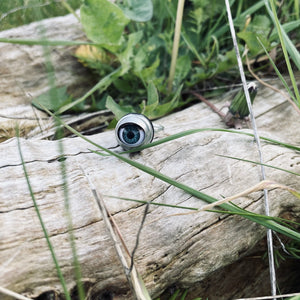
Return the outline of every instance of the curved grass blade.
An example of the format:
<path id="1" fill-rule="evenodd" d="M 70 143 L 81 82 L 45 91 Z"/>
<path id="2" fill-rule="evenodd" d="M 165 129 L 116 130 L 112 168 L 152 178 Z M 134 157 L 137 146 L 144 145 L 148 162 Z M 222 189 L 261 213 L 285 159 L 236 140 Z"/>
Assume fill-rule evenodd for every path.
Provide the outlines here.
<path id="1" fill-rule="evenodd" d="M 267 164 L 263 164 L 259 162 L 245 159 L 235 157 L 224 155 L 215 154 L 218 156 L 235 160 L 246 162 L 259 165 L 264 165 L 266 167 L 272 168 L 278 170 L 288 173 L 298 176 L 300 176 L 300 174 L 295 172 L 294 172 L 281 168 Z"/>
<path id="2" fill-rule="evenodd" d="M 133 150 L 127 151 L 122 153 L 128 153 L 140 151 L 144 149 L 153 147 L 158 145 L 184 137 L 189 135 L 194 134 L 201 132 L 210 131 L 224 132 L 237 134 L 249 136 L 254 138 L 254 134 L 253 134 L 246 132 L 234 130 L 227 129 L 213 128 L 202 128 L 198 129 L 194 129 L 188 130 L 174 134 L 148 144 L 141 147 L 136 148 Z M 300 147 L 282 142 L 272 139 L 264 137 L 259 138 L 267 142 L 285 147 L 296 151 L 300 151 Z"/>
<path id="3" fill-rule="evenodd" d="M 173 179 L 168 176 L 161 173 L 153 169 L 138 162 L 132 160 L 128 158 L 103 147 L 99 144 L 95 143 L 84 136 L 55 116 L 56 119 L 66 128 L 89 143 L 95 146 L 101 150 L 119 159 L 128 164 L 141 170 L 146 173 L 155 177 L 184 191 L 189 194 L 197 198 L 205 201 L 211 203 L 218 201 L 217 199 L 190 187 Z M 296 240 L 300 241 L 300 233 L 285 227 L 279 224 L 272 220 L 262 220 L 253 216 L 244 216 L 250 220 L 275 231 L 283 234 Z M 226 210 L 234 212 L 242 212 L 240 208 L 235 207 L 229 204 L 222 204 L 221 207 Z M 98 151 L 92 151 L 93 153 L 98 154 Z"/>
<path id="4" fill-rule="evenodd" d="M 80 137 L 87 142 L 105 152 L 136 168 L 165 182 L 176 187 L 197 198 L 209 203 L 213 203 L 219 200 L 202 192 L 201 192 L 175 180 L 170 177 L 159 172 L 154 169 L 132 160 L 120 154 L 114 152 L 92 141 L 85 136 L 80 133 L 49 111 L 45 110 L 66 128 L 77 136 Z M 245 216 L 246 218 L 263 226 L 270 229 L 283 234 L 295 240 L 300 241 L 300 233 L 290 229 L 272 220 L 263 220 L 254 216 Z M 226 203 L 219 206 L 224 209 L 233 212 L 243 212 L 242 209 L 236 207 Z M 91 151 L 94 153 L 99 155 L 103 155 L 97 151 Z M 195 133 L 203 130 L 198 129 L 198 131 L 192 129 L 193 133 Z M 227 131 L 221 129 L 218 131 Z M 244 133 L 243 134 L 250 135 L 252 134 Z"/>
<path id="5" fill-rule="evenodd" d="M 211 203 L 217 202 L 217 199 L 190 187 L 173 179 L 168 176 L 161 173 L 153 169 L 138 162 L 132 160 L 126 157 L 119 154 L 113 152 L 99 145 L 97 145 L 101 150 L 106 152 L 129 164 L 130 165 L 139 169 L 146 173 L 155 177 L 184 191 L 189 194 L 197 198 L 205 201 Z M 272 220 L 260 220 L 262 219 L 252 215 L 246 216 L 246 218 L 250 220 L 277 232 L 283 234 L 296 240 L 300 241 L 300 233 L 297 232 L 279 224 Z M 226 203 L 219 206 L 231 212 L 243 212 L 242 209 L 233 206 Z M 92 151 L 93 153 L 98 154 L 98 151 Z M 90 142 L 88 139 L 85 140 Z"/>
<path id="6" fill-rule="evenodd" d="M 106 89 L 112 82 L 114 79 L 120 75 L 121 75 L 122 69 L 120 66 L 119 68 L 115 70 L 101 79 L 98 83 L 94 86 L 85 94 L 80 98 L 60 108 L 57 112 L 57 114 L 61 114 L 75 106 L 87 99 L 90 96 L 96 91 L 98 90 L 102 91 Z M 48 110 L 43 109 L 46 111 Z"/>
<path id="7" fill-rule="evenodd" d="M 71 300 L 70 294 L 69 294 L 66 283 L 59 265 L 56 256 L 54 249 L 50 240 L 49 235 L 46 228 L 42 218 L 33 192 L 27 171 L 26 167 L 21 148 L 20 140 L 18 136 L 18 129 L 16 129 L 17 135 L 17 137 L 18 149 L 22 165 L 24 173 L 28 187 L 34 206 L 40 223 L 47 243 L 49 249 L 51 253 L 52 258 L 60 281 L 63 288 L 64 293 L 67 300 Z"/>
<path id="8" fill-rule="evenodd" d="M 32 45 L 51 46 L 65 46 L 92 45 L 96 45 L 96 44 L 92 42 L 80 41 L 72 41 L 58 40 L 38 39 L 24 39 L 4 38 L 0 38 L 0 42 L 5 43 L 17 44 L 24 45 Z"/>
<path id="9" fill-rule="evenodd" d="M 182 209 L 197 211 L 198 209 L 198 208 L 183 206 L 167 204 L 163 203 L 141 200 L 129 198 L 124 197 L 120 197 L 108 195 L 102 195 L 109 198 L 116 199 L 133 202 L 144 204 L 148 204 L 148 203 L 152 205 L 159 206 L 175 208 Z"/>

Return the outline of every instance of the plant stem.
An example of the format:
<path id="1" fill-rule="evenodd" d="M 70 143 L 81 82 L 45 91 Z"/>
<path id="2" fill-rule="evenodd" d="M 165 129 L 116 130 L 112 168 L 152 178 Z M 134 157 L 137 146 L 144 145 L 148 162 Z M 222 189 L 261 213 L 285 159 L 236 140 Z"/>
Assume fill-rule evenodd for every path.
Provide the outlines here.
<path id="1" fill-rule="evenodd" d="M 71 298 L 63 275 L 60 267 L 53 247 L 47 230 L 44 223 L 38 206 L 32 188 L 27 171 L 26 167 L 21 148 L 21 143 L 19 137 L 19 131 L 17 127 L 16 131 L 17 133 L 17 137 L 18 149 L 22 165 L 24 174 L 33 203 L 36 211 L 37 216 L 39 220 L 45 238 L 53 260 L 57 273 L 59 279 L 63 289 L 66 300 L 71 300 Z"/>
<path id="2" fill-rule="evenodd" d="M 170 94 L 172 90 L 172 86 L 175 74 L 176 64 L 178 53 L 179 43 L 181 30 L 183 13 L 185 0 L 179 0 L 178 2 L 175 29 L 173 44 L 172 54 L 170 70 L 168 81 L 168 93 Z"/>
<path id="3" fill-rule="evenodd" d="M 251 100 L 249 92 L 247 86 L 246 78 L 244 73 L 242 61 L 238 46 L 237 40 L 230 7 L 229 0 L 225 0 L 226 8 L 228 16 L 229 25 L 232 37 L 232 39 L 235 51 L 241 78 L 243 84 L 244 92 L 249 110 L 250 116 L 251 121 L 259 156 L 259 160 L 261 164 L 261 171 L 262 179 L 265 180 L 266 178 L 262 149 L 260 141 L 260 137 L 258 133 L 255 118 L 253 113 Z M 269 265 L 270 279 L 272 297 L 276 295 L 276 278 L 275 267 L 274 252 L 273 243 L 272 228 L 269 227 L 267 231 L 267 239 L 268 251 Z M 268 193 L 267 189 L 264 189 L 264 203 L 265 213 L 268 217 L 270 215 L 269 206 Z"/>
<path id="4" fill-rule="evenodd" d="M 295 78 L 292 68 L 287 51 L 285 42 L 282 30 L 282 28 L 280 25 L 276 11 L 274 0 L 269 0 L 273 14 L 274 19 L 280 41 L 285 59 L 289 74 L 292 84 L 297 101 L 297 104 L 299 108 L 300 106 L 300 96 L 299 92 Z"/>

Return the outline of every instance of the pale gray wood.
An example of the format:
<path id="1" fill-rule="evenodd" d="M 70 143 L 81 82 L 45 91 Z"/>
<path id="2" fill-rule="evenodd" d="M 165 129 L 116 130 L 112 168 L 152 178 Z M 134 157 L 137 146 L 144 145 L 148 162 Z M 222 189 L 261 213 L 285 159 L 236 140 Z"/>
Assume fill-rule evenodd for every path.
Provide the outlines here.
<path id="1" fill-rule="evenodd" d="M 18 104 L 30 103 L 33 97 L 37 96 L 49 89 L 49 84 L 45 61 L 45 54 L 42 46 L 35 45 L 31 46 L 14 44 L 0 43 L 0 57 L 1 61 L 0 70 L 0 83 L 1 87 L 0 94 L 1 101 L 0 108 L 11 106 Z M 42 21 L 0 32 L 0 38 L 29 39 L 37 39 L 46 38 L 50 40 L 59 40 L 66 41 L 87 40 L 79 22 L 73 15 L 64 16 L 48 19 Z M 91 77 L 86 75 L 88 74 L 73 55 L 77 46 L 58 46 L 56 47 L 51 47 L 51 61 L 55 70 L 56 84 L 59 86 L 64 86 L 73 87 L 73 91 L 78 96 Z M 45 29 L 45 33 L 41 32 Z"/>
<path id="2" fill-rule="evenodd" d="M 76 244 L 85 284 L 93 295 L 104 293 L 112 293 L 116 299 L 131 299 L 125 277 L 87 181 L 81 169 L 83 168 L 104 200 L 119 226 L 129 249 L 133 249 L 145 206 L 132 202 L 109 198 L 106 195 L 194 207 L 201 207 L 205 203 L 112 157 L 98 156 L 88 150 L 97 148 L 78 138 L 66 138 L 63 142 L 67 167 L 70 201 Z M 151 206 L 141 236 L 135 258 L 136 266 L 153 298 L 171 286 L 200 288 L 197 292 L 199 296 L 206 296 L 198 283 L 219 273 L 224 268 L 242 259 L 265 236 L 265 229 L 240 217 L 222 215 L 206 212 L 191 215 L 169 216 L 187 210 Z M 35 297 L 47 291 L 55 291 L 58 295 L 62 291 L 25 181 L 17 148 L 17 142 L 14 138 L 0 144 L 0 285 L 30 297 Z M 221 158 L 215 154 L 228 155 L 258 161 L 256 146 L 252 138 L 220 132 L 202 132 L 128 156 L 169 176 L 219 199 L 236 194 L 258 183 L 261 179 L 259 167 L 248 163 Z M 58 141 L 32 140 L 21 139 L 21 144 L 32 187 L 60 264 L 71 292 L 75 289 L 74 272 L 65 215 L 58 147 Z M 299 145 L 299 116 L 281 96 L 265 88 L 260 88 L 254 107 L 259 133 L 264 136 Z M 156 139 L 189 129 L 206 127 L 217 128 L 225 127 L 217 115 L 201 103 L 156 121 L 165 128 L 156 134 Z M 298 152 L 262 142 L 265 162 L 283 168 L 299 173 L 300 157 Z M 299 215 L 299 201 L 286 191 L 275 190 L 270 192 L 271 216 Z M 267 178 L 300 190 L 299 177 L 278 170 L 266 169 Z M 234 202 L 250 211 L 264 213 L 262 194 L 258 192 Z M 104 147 L 114 147 L 116 142 L 113 130 L 89 137 Z M 229 299 L 233 296 L 243 295 L 243 291 L 236 291 L 236 278 L 231 278 L 226 289 L 226 298 L 209 294 L 209 299 Z M 227 95 L 212 101 L 220 108 L 232 95 Z M 217 287 L 219 282 L 213 282 Z"/>
<path id="3" fill-rule="evenodd" d="M 31 46 L 14 44 L 0 43 L 0 100 L 0 142 L 15 135 L 15 127 L 17 122 L 22 129 L 21 136 L 27 136 L 32 129 L 38 126 L 44 130 L 49 128 L 52 122 L 45 120 L 38 119 L 48 117 L 41 112 L 28 106 L 34 98 L 49 90 L 49 79 L 46 67 L 44 50 L 42 46 L 35 45 Z M 89 71 L 80 64 L 74 54 L 77 46 L 59 46 L 57 47 L 50 47 L 50 58 L 55 74 L 56 86 L 61 87 L 66 86 L 69 94 L 76 98 L 81 96 L 90 88 L 95 84 L 96 80 Z M 0 38 L 29 39 L 37 39 L 46 38 L 50 40 L 75 41 L 85 41 L 86 37 L 82 29 L 80 22 L 72 15 L 53 18 L 44 20 L 40 23 L 36 22 L 23 26 L 0 32 Z M 22 117 L 25 119 L 13 119 Z M 42 31 L 45 30 L 44 37 Z"/>

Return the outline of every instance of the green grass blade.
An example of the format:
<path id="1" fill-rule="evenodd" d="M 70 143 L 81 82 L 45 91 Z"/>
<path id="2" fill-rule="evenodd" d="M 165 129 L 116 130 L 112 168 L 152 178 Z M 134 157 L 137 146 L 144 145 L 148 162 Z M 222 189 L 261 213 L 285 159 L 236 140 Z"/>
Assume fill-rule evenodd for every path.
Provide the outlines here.
<path id="1" fill-rule="evenodd" d="M 267 0 L 265 0 L 265 4 L 268 12 L 272 19 L 277 29 L 277 30 L 282 48 L 285 59 L 289 74 L 292 84 L 297 101 L 298 106 L 300 107 L 300 96 L 297 84 L 295 78 L 294 74 L 289 58 L 288 53 L 289 53 L 293 61 L 299 70 L 300 70 L 300 55 L 297 49 L 289 38 L 288 36 L 282 27 L 279 21 L 277 16 L 276 11 L 274 0 L 269 0 L 271 4 L 271 8 L 270 10 L 269 4 Z"/>
<path id="2" fill-rule="evenodd" d="M 113 152 L 99 145 L 97 145 L 101 150 L 116 157 L 122 161 L 130 165 L 139 169 L 144 172 L 157 178 L 165 182 L 178 188 L 195 197 L 209 203 L 213 203 L 219 200 L 210 196 L 192 188 L 169 177 L 153 169 L 138 162 L 132 160 L 126 157 L 119 154 Z M 276 221 L 262 219 L 252 215 L 248 215 L 244 217 L 263 226 L 279 233 L 281 233 L 298 241 L 300 241 L 300 233 L 297 232 L 275 222 Z M 229 204 L 223 204 L 219 206 L 231 212 L 244 212 L 240 208 L 233 206 Z M 96 150 L 91 152 L 98 154 Z M 72 129 L 67 127 L 68 130 Z M 73 133 L 76 134 L 74 129 Z M 85 140 L 89 141 L 88 139 Z"/>
<path id="3" fill-rule="evenodd" d="M 79 300 L 85 300 L 85 295 L 81 279 L 81 272 L 76 249 L 75 240 L 73 229 L 72 220 L 70 212 L 69 201 L 69 197 L 67 180 L 66 167 L 65 160 L 61 160 L 60 166 L 61 170 L 62 182 L 63 182 L 62 186 L 64 195 L 64 199 L 65 209 L 67 220 L 68 231 L 74 266 L 75 276 Z M 44 56 L 45 62 L 48 78 L 48 82 L 51 89 L 50 98 L 52 102 L 56 100 L 59 96 L 55 84 L 54 67 L 51 61 L 50 51 L 49 46 L 43 45 Z M 63 157 L 64 152 L 63 145 L 61 138 L 63 137 L 61 130 L 63 128 L 59 128 L 60 123 L 56 122 L 56 126 L 57 124 L 59 138 L 58 149 L 61 156 Z M 43 40 L 46 40 L 45 34 L 47 30 L 41 25 L 40 32 L 41 36 Z"/>
<path id="4" fill-rule="evenodd" d="M 95 43 L 88 42 L 84 41 L 72 41 L 58 40 L 38 39 L 24 39 L 4 38 L 0 38 L 0 42 L 5 43 L 17 44 L 24 45 L 32 45 L 51 46 L 66 46 L 91 45 L 95 45 Z"/>
<path id="5" fill-rule="evenodd" d="M 63 126 L 76 135 L 91 144 L 95 146 L 101 150 L 138 169 L 163 181 L 180 189 L 193 196 L 206 202 L 211 203 L 218 201 L 217 199 L 190 187 L 173 179 L 172 178 L 138 162 L 132 160 L 122 155 L 105 148 L 98 144 L 92 141 L 68 125 L 56 116 L 54 116 L 49 110 L 48 113 L 56 118 Z M 274 231 L 281 233 L 295 240 L 300 241 L 300 233 L 299 233 L 273 221 L 274 220 L 263 220 L 254 216 L 244 216 L 248 219 Z M 244 212 L 240 208 L 233 206 L 226 203 L 219 206 L 224 209 L 233 212 Z M 92 151 L 96 154 L 99 153 L 96 151 Z M 225 131 L 224 129 L 219 131 Z"/>
<path id="6" fill-rule="evenodd" d="M 293 230 L 293 227 L 287 223 L 289 223 L 294 225 L 298 228 L 300 224 L 297 222 L 277 217 L 274 217 L 263 215 L 250 212 L 239 207 L 240 209 L 244 211 L 245 212 L 232 212 L 221 210 L 216 210 L 214 209 L 210 210 L 206 210 L 211 212 L 218 213 L 236 215 L 245 216 L 254 216 L 254 217 L 263 219 L 268 220 L 272 220 L 277 222 Z"/>
<path id="7" fill-rule="evenodd" d="M 287 83 L 283 76 L 281 74 L 274 62 L 270 55 L 266 49 L 263 44 L 257 36 L 258 41 L 262 47 L 269 60 L 273 67 L 277 75 L 286 89 L 288 93 L 295 103 L 297 103 L 297 100 L 294 95 Z"/>
<path id="8" fill-rule="evenodd" d="M 254 134 L 249 133 L 241 131 L 227 129 L 213 128 L 203 128 L 199 129 L 194 129 L 188 130 L 172 135 L 166 137 L 143 146 L 135 149 L 136 150 L 132 150 L 124 152 L 122 153 L 130 153 L 140 151 L 144 149 L 149 148 L 168 142 L 193 134 L 208 131 L 224 132 L 249 136 L 254 138 Z M 260 137 L 261 139 L 265 141 L 273 144 L 282 146 L 296 151 L 300 151 L 300 147 L 268 138 L 264 137 Z"/>
<path id="9" fill-rule="evenodd" d="M 120 75 L 121 75 L 122 69 L 120 66 L 119 68 L 115 70 L 101 79 L 97 84 L 93 87 L 84 95 L 80 98 L 62 107 L 58 110 L 57 114 L 61 114 L 75 106 L 87 99 L 90 96 L 96 91 L 98 90 L 102 91 L 106 89 L 112 82 L 114 79 Z"/>
<path id="10" fill-rule="evenodd" d="M 29 177 L 27 171 L 21 148 L 21 145 L 20 140 L 18 136 L 18 129 L 16 130 L 17 134 L 18 149 L 23 169 L 26 180 L 31 197 L 38 217 L 40 223 L 47 243 L 49 249 L 51 253 L 51 256 L 53 261 L 60 281 L 63 288 L 64 293 L 67 300 L 71 300 L 70 294 L 69 294 L 66 283 L 59 265 L 58 261 L 56 257 L 55 252 L 49 237 L 47 230 L 40 213 L 31 185 Z"/>
<path id="11" fill-rule="evenodd" d="M 267 164 L 263 163 L 263 164 L 259 162 L 245 159 L 235 157 L 224 155 L 218 155 L 218 154 L 216 155 L 221 157 L 228 158 L 235 160 L 246 162 L 259 165 L 263 165 L 263 166 L 271 168 L 282 171 L 288 173 L 298 176 L 300 176 L 300 174 L 295 172 L 294 172 L 281 168 Z"/>
<path id="12" fill-rule="evenodd" d="M 130 198 L 120 197 L 109 195 L 103 195 L 103 196 L 114 199 L 118 199 L 126 201 L 134 202 L 144 204 L 148 204 L 148 203 L 152 205 L 159 206 L 175 208 L 179 209 L 183 209 L 197 211 L 198 209 L 199 208 L 190 207 L 175 205 L 168 204 L 156 202 L 151 202 L 143 200 L 134 199 Z"/>
<path id="13" fill-rule="evenodd" d="M 79 300 L 85 300 L 85 293 L 82 281 L 82 276 L 81 269 L 77 253 L 76 246 L 73 224 L 70 207 L 70 202 L 68 185 L 67 174 L 67 168 L 65 158 L 60 161 L 60 168 L 62 179 L 63 184 L 62 185 L 64 197 L 64 203 L 67 221 L 68 231 L 69 237 L 72 253 L 76 283 L 78 294 Z M 62 138 L 62 133 L 58 143 L 58 150 L 61 156 L 64 157 L 64 150 Z M 62 128 L 58 129 L 59 134 Z"/>

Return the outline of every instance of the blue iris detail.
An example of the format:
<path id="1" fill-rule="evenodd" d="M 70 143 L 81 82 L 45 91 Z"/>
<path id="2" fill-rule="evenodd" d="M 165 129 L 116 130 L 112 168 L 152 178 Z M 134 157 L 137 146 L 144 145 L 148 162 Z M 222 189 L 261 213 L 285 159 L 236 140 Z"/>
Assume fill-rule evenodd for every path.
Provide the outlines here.
<path id="1" fill-rule="evenodd" d="M 120 131 L 121 135 L 121 138 L 125 144 L 126 143 L 132 145 L 137 143 L 140 142 L 141 138 L 142 135 L 143 137 L 143 130 L 138 126 L 134 124 L 127 124 L 126 126 L 122 127 Z"/>

